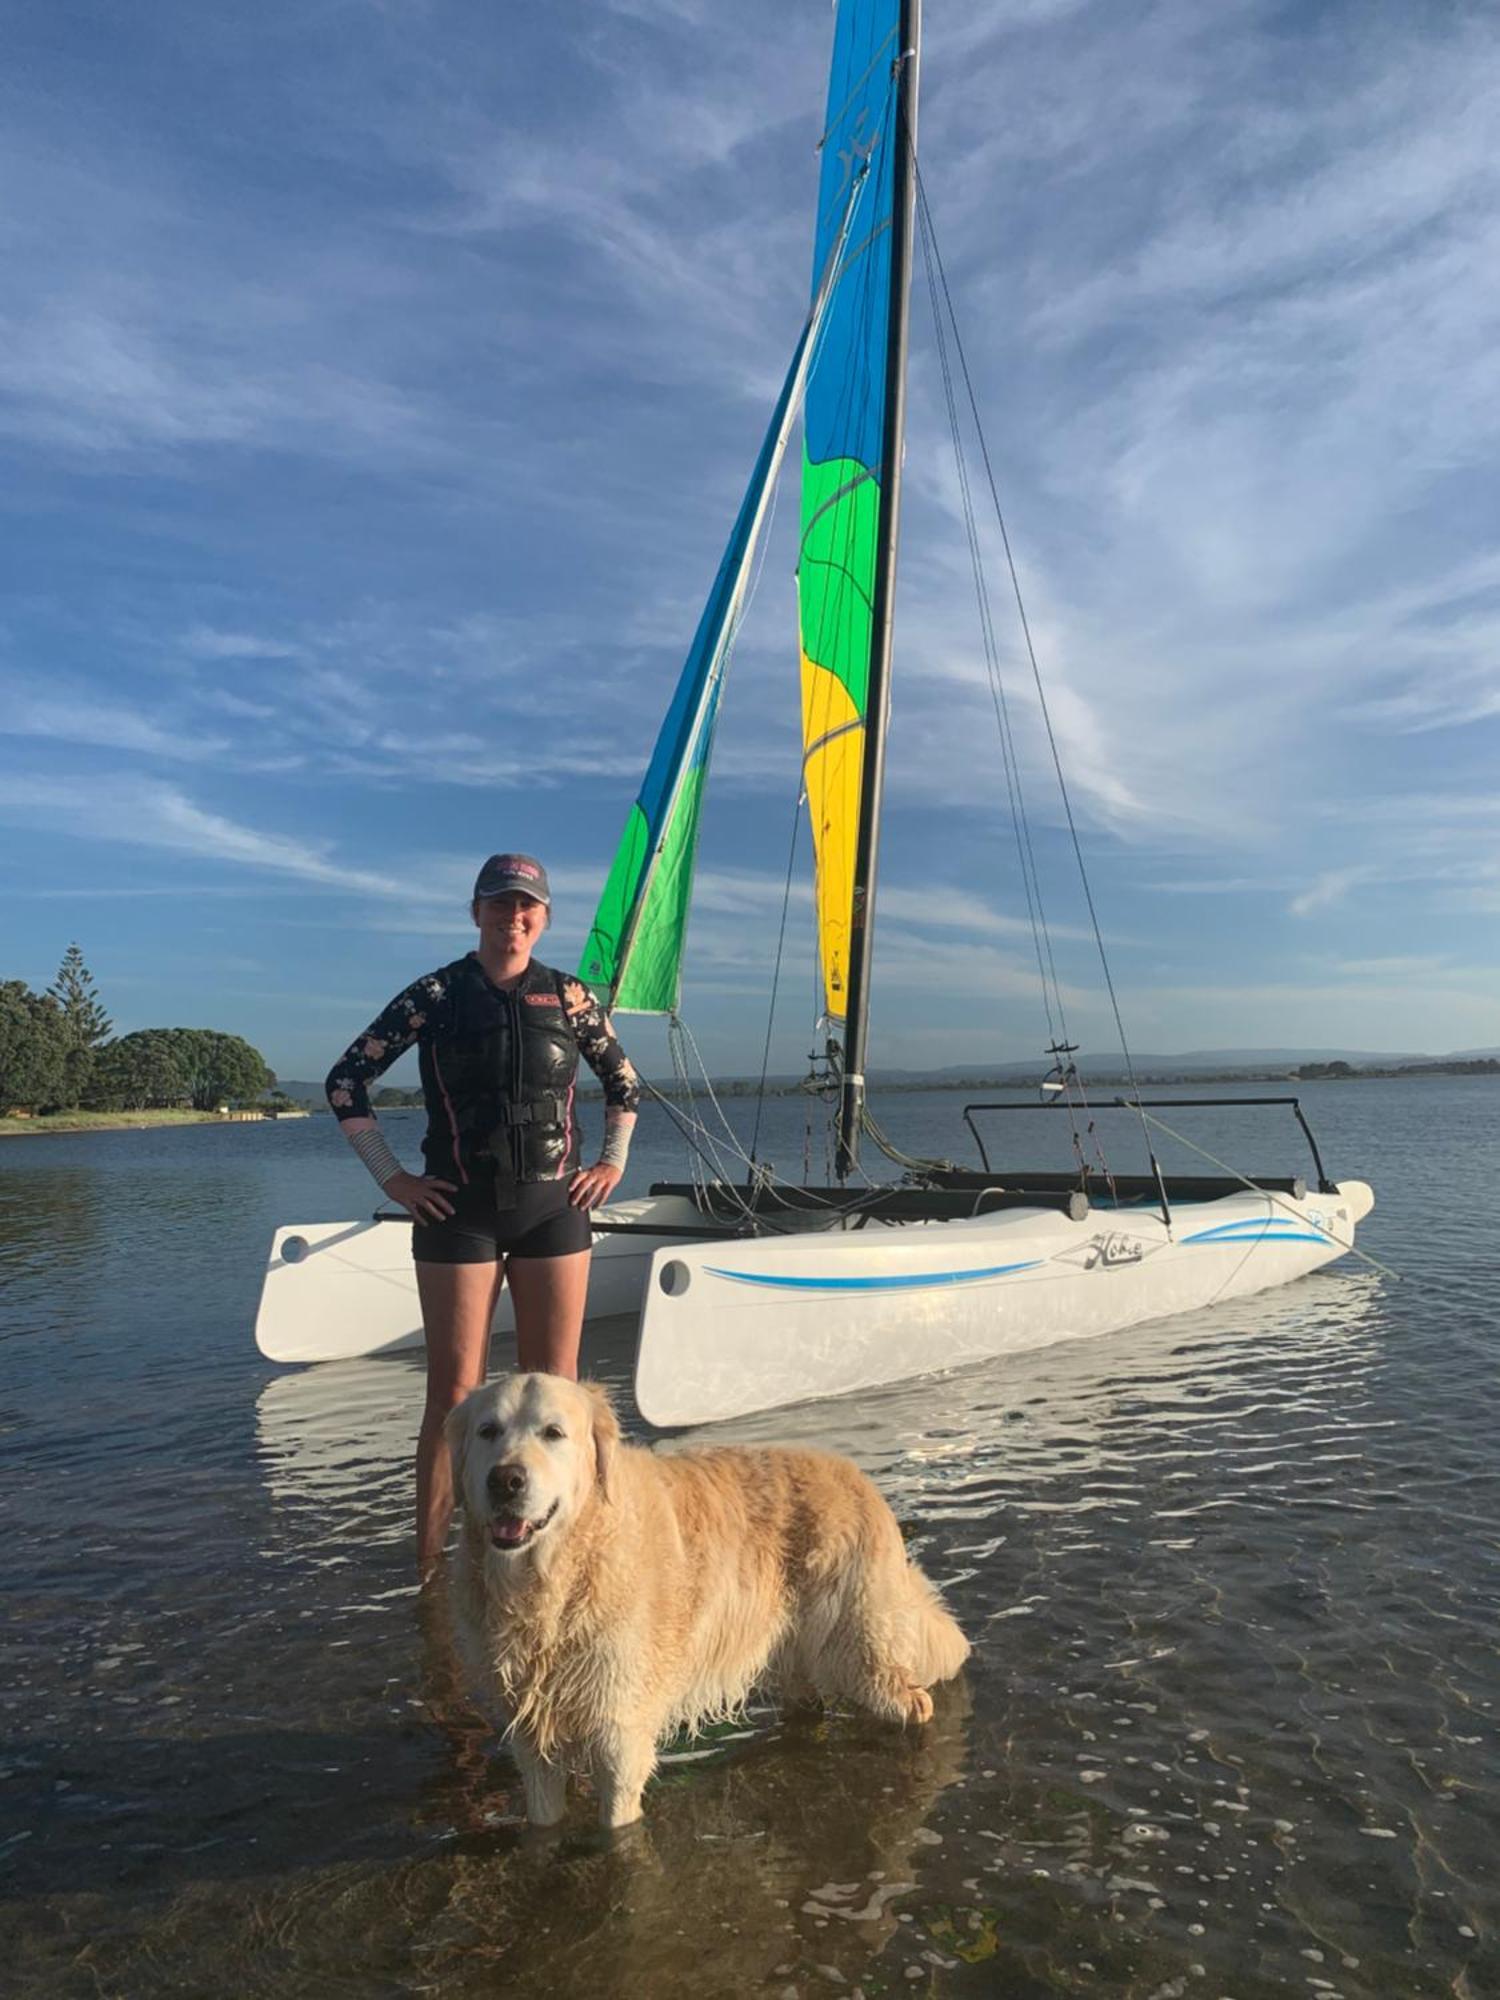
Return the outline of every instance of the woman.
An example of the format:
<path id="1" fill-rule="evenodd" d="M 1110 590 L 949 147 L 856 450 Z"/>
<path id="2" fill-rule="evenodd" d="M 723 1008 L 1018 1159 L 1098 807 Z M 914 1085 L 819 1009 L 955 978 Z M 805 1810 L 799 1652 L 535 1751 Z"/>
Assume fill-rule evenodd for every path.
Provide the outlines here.
<path id="1" fill-rule="evenodd" d="M 425 1575 L 441 1556 L 453 1508 L 451 1468 L 441 1429 L 448 1412 L 484 1379 L 490 1328 L 501 1285 L 509 1278 L 515 1311 L 519 1367 L 576 1378 L 591 1245 L 588 1210 L 609 1196 L 623 1173 L 640 1094 L 636 1076 L 598 1002 L 579 981 L 542 965 L 532 953 L 551 917 L 546 871 L 529 855 L 499 854 L 487 859 L 476 881 L 471 911 L 480 936 L 477 950 L 417 981 L 396 998 L 336 1063 L 326 1082 L 328 1100 L 348 1140 L 384 1191 L 411 1213 L 413 1250 L 427 1346 L 427 1395 L 417 1449 L 418 1561 Z M 381 1133 L 370 1106 L 369 1085 L 415 1042 L 428 1119 L 422 1174 L 406 1172 Z M 606 1104 L 604 1144 L 595 1165 L 579 1170 L 574 1080 L 580 1052 L 603 1084 Z"/>

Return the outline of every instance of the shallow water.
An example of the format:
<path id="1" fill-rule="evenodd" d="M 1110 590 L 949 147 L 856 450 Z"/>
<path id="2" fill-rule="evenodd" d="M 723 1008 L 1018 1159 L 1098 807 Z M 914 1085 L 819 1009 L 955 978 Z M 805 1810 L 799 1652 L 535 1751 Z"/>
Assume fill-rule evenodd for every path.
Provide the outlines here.
<path id="1" fill-rule="evenodd" d="M 874 1474 L 977 1646 L 930 1729 L 903 1735 L 851 1716 L 785 1719 L 761 1709 L 710 1743 L 676 1746 L 635 1833 L 606 1843 L 579 1810 L 560 1839 L 525 1835 L 513 1768 L 452 1674 L 437 1604 L 420 1613 L 410 1579 L 408 1461 L 421 1377 L 401 1358 L 284 1372 L 259 1362 L 249 1336 L 260 1266 L 273 1223 L 361 1214 L 368 1195 L 328 1122 L 15 1140 L 0 1149 L 0 1577 L 5 1591 L 1 1952 L 20 1994 L 799 1994 L 1482 1995 L 1500 1992 L 1499 1484 L 1496 1084 L 1447 1080 L 1304 1087 L 1331 1171 L 1371 1178 L 1380 1202 L 1360 1242 L 1405 1274 L 1397 1285 L 1350 1261 L 1276 1293 L 1092 1343 L 720 1427 L 715 1436 L 818 1440 L 849 1452 Z M 893 1096 L 880 1111 L 903 1144 L 964 1150 L 957 1097 Z M 786 1170 L 801 1171 L 803 1105 L 782 1099 L 767 1114 Z M 629 1329 L 615 1322 L 593 1338 L 594 1372 L 628 1381 Z M 1241 1164 L 1299 1170 L 1293 1146 L 1245 1141 Z M 681 1170 L 667 1140 L 646 1141 L 633 1178 Z M 1220 1153 L 1235 1115 L 1206 1113 L 1190 1128 Z"/>

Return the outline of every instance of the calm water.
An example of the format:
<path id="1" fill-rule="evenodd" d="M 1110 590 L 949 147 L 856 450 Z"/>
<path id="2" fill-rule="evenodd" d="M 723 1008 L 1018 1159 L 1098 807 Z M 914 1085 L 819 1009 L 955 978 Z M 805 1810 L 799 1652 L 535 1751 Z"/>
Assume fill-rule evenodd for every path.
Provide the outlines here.
<path id="1" fill-rule="evenodd" d="M 1067 1350 L 724 1427 L 723 1436 L 821 1439 L 872 1471 L 977 1644 L 974 1662 L 923 1733 L 757 1712 L 717 1743 L 682 1746 L 649 1796 L 645 1828 L 608 1845 L 580 1814 L 560 1840 L 522 1834 L 513 1769 L 449 1671 L 437 1613 L 420 1619 L 410 1574 L 408 1458 L 421 1378 L 405 1359 L 279 1372 L 258 1360 L 249 1329 L 272 1225 L 364 1214 L 370 1192 L 328 1122 L 10 1141 L 0 1146 L 0 1578 L 5 1598 L 1 1962 L 21 1995 L 834 1994 L 1219 1996 L 1499 1994 L 1500 1417 L 1493 1385 L 1500 1334 L 1499 1083 L 1447 1079 L 1303 1088 L 1331 1171 L 1370 1178 L 1380 1202 L 1360 1241 L 1405 1274 L 1395 1285 L 1350 1262 L 1275 1294 Z M 895 1096 L 880 1110 L 904 1144 L 963 1150 L 956 1097 Z M 1234 1147 L 1242 1166 L 1301 1168 L 1290 1127 Z M 800 1173 L 803 1105 L 771 1107 L 771 1153 Z M 682 1167 L 660 1124 L 638 1147 L 636 1181 Z M 629 1344 L 617 1325 L 594 1344 L 594 1371 L 624 1382 Z M 1222 1153 L 1230 1114 L 1205 1113 L 1190 1130 Z M 1056 1121 L 1024 1118 L 1026 1149 L 1056 1140 Z"/>

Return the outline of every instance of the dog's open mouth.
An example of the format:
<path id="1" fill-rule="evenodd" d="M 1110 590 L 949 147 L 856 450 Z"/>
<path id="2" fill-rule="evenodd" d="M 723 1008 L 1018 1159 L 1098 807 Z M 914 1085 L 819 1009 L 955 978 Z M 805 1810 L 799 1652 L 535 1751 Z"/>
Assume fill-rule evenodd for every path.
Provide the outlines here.
<path id="1" fill-rule="evenodd" d="M 529 1545 L 531 1541 L 547 1527 L 557 1511 L 559 1502 L 555 1501 L 545 1514 L 537 1519 L 506 1513 L 498 1513 L 492 1516 L 490 1526 L 492 1546 L 504 1552 L 515 1552 Z"/>

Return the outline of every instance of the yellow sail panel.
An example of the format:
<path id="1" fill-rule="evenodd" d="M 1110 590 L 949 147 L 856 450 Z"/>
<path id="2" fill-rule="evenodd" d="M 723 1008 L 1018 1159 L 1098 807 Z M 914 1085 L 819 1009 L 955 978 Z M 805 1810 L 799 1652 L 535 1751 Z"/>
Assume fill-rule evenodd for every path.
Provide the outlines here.
<path id="1" fill-rule="evenodd" d="M 817 859 L 816 884 L 818 923 L 825 995 L 830 1016 L 842 1019 L 847 991 L 853 878 L 865 733 L 863 719 L 842 680 L 801 653 L 801 669 L 804 740 L 804 779 Z"/>
<path id="2" fill-rule="evenodd" d="M 864 466 L 846 459 L 815 466 L 804 456 L 803 500 L 804 522 L 798 577 L 802 669 L 805 766 L 811 788 L 815 766 L 827 811 L 821 812 L 810 788 L 809 805 L 816 860 L 821 951 L 825 975 L 825 1009 L 831 1018 L 842 1021 L 846 1013 L 855 852 L 860 809 L 860 777 L 865 741 L 864 717 L 871 655 L 871 590 L 878 541 L 879 484 Z"/>

